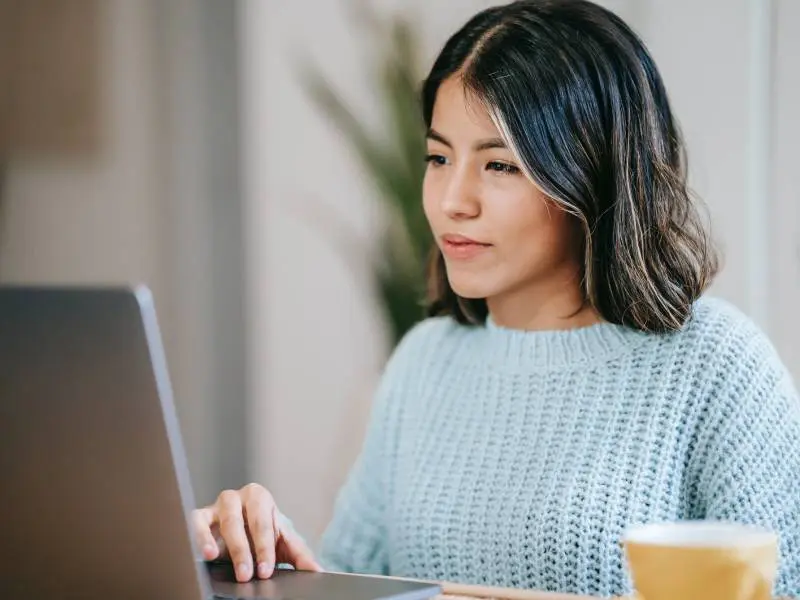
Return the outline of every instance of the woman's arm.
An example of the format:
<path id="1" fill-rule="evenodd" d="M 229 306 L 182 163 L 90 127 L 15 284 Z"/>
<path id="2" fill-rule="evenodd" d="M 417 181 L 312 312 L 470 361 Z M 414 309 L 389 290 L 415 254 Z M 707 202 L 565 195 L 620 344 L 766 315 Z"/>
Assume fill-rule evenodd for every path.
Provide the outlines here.
<path id="1" fill-rule="evenodd" d="M 325 570 L 334 571 L 383 575 L 388 573 L 388 562 L 385 545 L 385 513 L 387 465 L 391 458 L 388 448 L 392 430 L 397 424 L 390 386 L 384 377 L 378 391 L 367 427 L 366 436 L 359 454 L 342 488 L 337 496 L 332 519 L 323 535 L 317 558 Z"/>
<path id="2" fill-rule="evenodd" d="M 751 342 L 739 349 L 730 365 L 725 387 L 712 403 L 704 434 L 700 439 L 696 464 L 698 468 L 698 496 L 707 518 L 766 526 L 780 536 L 780 563 L 775 592 L 779 595 L 800 595 L 800 399 L 791 378 L 777 357 L 766 344 Z M 754 347 L 762 349 L 754 354 L 745 350 Z"/>
<path id="3" fill-rule="evenodd" d="M 402 418 L 420 374 L 418 366 L 426 362 L 426 353 L 442 328 L 436 326 L 441 320 L 429 319 L 415 326 L 400 342 L 387 364 L 376 393 L 362 448 L 336 500 L 332 519 L 323 536 L 318 554 L 319 560 L 325 570 L 384 575 L 389 575 L 389 561 L 386 544 L 387 536 L 387 501 L 391 498 L 394 467 Z"/>

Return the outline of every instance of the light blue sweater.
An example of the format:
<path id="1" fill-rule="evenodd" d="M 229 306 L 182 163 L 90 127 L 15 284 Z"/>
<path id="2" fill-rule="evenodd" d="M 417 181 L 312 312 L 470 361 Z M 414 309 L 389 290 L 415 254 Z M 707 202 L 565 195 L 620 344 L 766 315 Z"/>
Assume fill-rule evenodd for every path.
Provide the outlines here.
<path id="1" fill-rule="evenodd" d="M 426 320 L 405 337 L 389 361 L 376 398 L 363 449 L 337 499 L 334 516 L 322 540 L 320 560 L 326 569 L 609 596 L 631 591 L 619 539 L 627 525 L 654 521 L 707 518 L 768 525 L 782 537 L 778 594 L 800 594 L 800 401 L 793 383 L 768 340 L 742 313 L 723 301 L 709 298 L 697 302 L 694 317 L 682 332 L 666 335 L 647 334 L 608 324 L 561 332 L 524 332 L 501 328 L 489 321 L 486 327 L 464 327 L 445 317 Z"/>

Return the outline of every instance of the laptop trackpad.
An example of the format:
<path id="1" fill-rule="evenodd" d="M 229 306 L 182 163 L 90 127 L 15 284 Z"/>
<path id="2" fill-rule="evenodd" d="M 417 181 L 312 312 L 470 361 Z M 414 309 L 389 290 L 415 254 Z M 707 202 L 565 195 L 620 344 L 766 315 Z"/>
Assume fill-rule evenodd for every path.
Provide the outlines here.
<path id="1" fill-rule="evenodd" d="M 225 563 L 213 563 L 208 565 L 212 590 L 216 597 L 224 599 L 305 600 L 425 600 L 433 597 L 440 593 L 441 589 L 438 585 L 376 577 L 371 577 L 334 573 L 319 573 L 279 569 L 269 580 L 256 580 L 246 583 L 236 583 L 232 565 Z"/>

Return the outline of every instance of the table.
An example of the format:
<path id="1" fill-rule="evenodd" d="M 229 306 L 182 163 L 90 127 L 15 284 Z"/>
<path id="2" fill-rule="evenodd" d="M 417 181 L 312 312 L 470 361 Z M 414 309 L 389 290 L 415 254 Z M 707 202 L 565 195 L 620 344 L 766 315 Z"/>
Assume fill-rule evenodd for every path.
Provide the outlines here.
<path id="1" fill-rule="evenodd" d="M 438 600 L 597 600 L 599 598 L 569 594 L 553 593 L 519 589 L 488 587 L 484 586 L 456 584 L 445 582 L 439 584 L 444 592 L 435 598 Z M 611 600 L 636 600 L 636 596 L 631 597 L 620 597 Z M 793 600 L 790 598 L 777 598 L 774 600 Z"/>
<path id="2" fill-rule="evenodd" d="M 440 586 L 442 593 L 434 598 L 437 600 L 601 600 L 597 597 L 571 594 L 546 592 L 524 589 L 485 586 L 479 585 L 437 581 L 436 584 Z M 636 595 L 612 598 L 609 600 L 638 600 Z M 412 579 L 390 576 L 389 579 L 396 579 L 408 581 L 420 581 Z M 800 595 L 796 598 L 775 598 L 775 600 L 800 600 Z M 429 580 L 423 583 L 431 583 Z"/>
<path id="3" fill-rule="evenodd" d="M 554 593 L 512 588 L 504 588 L 474 585 L 470 585 L 440 582 L 443 593 L 437 597 L 437 600 L 598 600 L 592 597 L 569 594 Z"/>

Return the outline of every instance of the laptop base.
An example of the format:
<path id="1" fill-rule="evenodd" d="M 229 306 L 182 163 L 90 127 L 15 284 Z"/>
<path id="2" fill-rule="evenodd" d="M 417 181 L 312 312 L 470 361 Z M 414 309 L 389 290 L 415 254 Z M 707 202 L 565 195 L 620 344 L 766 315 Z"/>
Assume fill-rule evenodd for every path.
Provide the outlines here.
<path id="1" fill-rule="evenodd" d="M 440 587 L 436 584 L 384 577 L 325 572 L 321 573 L 288 569 L 277 569 L 271 578 L 264 580 L 255 579 L 246 583 L 237 583 L 231 563 L 215 562 L 208 565 L 208 572 L 214 598 L 220 600 L 295 600 L 325 598 L 332 600 L 424 600 L 435 596 L 441 592 Z"/>

